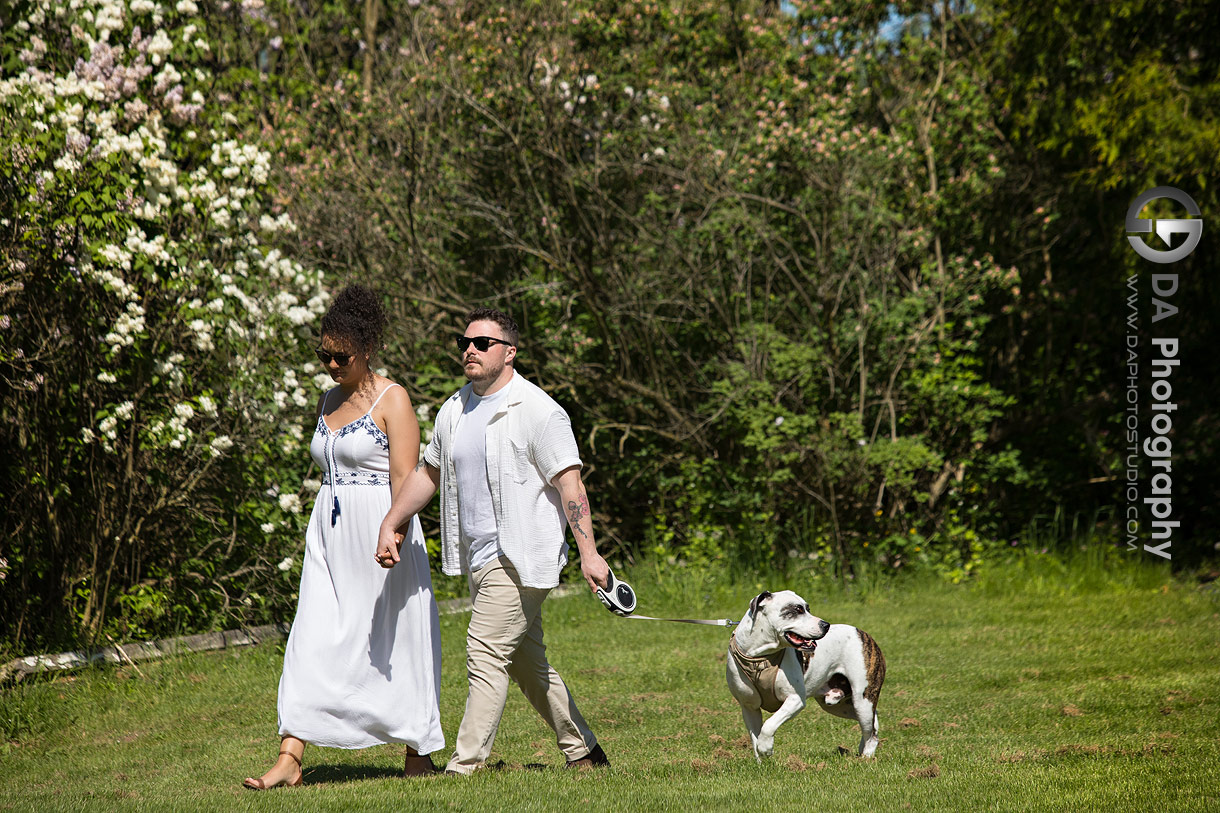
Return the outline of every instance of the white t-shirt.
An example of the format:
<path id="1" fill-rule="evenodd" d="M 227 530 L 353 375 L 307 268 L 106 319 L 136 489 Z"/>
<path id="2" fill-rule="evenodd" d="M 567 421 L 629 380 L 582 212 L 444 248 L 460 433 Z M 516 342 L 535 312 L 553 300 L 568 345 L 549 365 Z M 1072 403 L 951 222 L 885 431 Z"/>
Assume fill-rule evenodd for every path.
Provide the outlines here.
<path id="1" fill-rule="evenodd" d="M 473 572 L 485 566 L 501 555 L 498 530 L 487 469 L 486 441 L 488 423 L 504 404 L 509 388 L 505 386 L 491 395 L 480 397 L 472 392 L 459 419 L 453 445 L 453 459 L 457 481 L 461 543 L 467 553 L 469 571 Z"/>
<path id="2" fill-rule="evenodd" d="M 508 383 L 503 415 L 487 425 L 485 444 L 488 464 L 492 469 L 492 505 L 499 522 L 499 543 L 503 556 L 516 567 L 521 586 L 544 589 L 557 587 L 568 547 L 564 537 L 568 522 L 554 480 L 562 471 L 582 465 L 568 415 L 556 401 L 517 372 Z M 437 414 L 433 436 L 423 454 L 425 462 L 440 472 L 441 535 L 442 571 L 449 576 L 469 572 L 461 541 L 457 476 L 453 458 L 458 423 L 474 387 L 470 382 L 443 402 Z"/>

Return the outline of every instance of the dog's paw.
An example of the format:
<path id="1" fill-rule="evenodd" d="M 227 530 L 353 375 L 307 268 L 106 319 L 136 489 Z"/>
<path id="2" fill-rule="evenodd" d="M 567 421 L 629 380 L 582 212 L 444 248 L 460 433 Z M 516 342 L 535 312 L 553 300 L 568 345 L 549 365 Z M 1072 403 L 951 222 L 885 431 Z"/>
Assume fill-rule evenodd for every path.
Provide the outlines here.
<path id="1" fill-rule="evenodd" d="M 845 696 L 842 690 L 835 688 L 827 691 L 823 698 L 823 702 L 827 705 L 834 705 L 840 702 Z"/>
<path id="2" fill-rule="evenodd" d="M 769 758 L 773 754 L 774 742 L 773 737 L 769 737 L 761 734 L 755 742 L 755 752 L 756 758 L 760 761 L 765 758 Z"/>

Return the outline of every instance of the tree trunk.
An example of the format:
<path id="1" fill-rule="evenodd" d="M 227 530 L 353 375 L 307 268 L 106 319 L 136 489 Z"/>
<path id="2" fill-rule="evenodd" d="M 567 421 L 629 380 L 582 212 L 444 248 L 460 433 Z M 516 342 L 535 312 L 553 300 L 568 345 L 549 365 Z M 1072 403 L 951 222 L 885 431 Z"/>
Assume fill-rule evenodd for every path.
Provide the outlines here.
<path id="1" fill-rule="evenodd" d="M 376 46 L 376 31 L 380 8 L 380 0 L 365 0 L 364 27 L 364 41 L 363 90 L 367 98 L 371 93 L 373 74 L 374 53 Z"/>

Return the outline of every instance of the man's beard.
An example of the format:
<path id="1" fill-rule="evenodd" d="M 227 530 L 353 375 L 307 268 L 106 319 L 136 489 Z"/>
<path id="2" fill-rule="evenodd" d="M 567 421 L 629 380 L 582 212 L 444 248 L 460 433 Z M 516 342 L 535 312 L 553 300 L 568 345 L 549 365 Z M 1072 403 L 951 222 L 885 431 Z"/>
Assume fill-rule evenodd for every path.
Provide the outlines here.
<path id="1" fill-rule="evenodd" d="M 463 370 L 467 378 L 470 382 L 478 382 L 493 381 L 499 376 L 503 369 L 503 364 L 498 368 L 494 368 L 482 362 L 476 362 L 472 371 L 468 366 Z"/>

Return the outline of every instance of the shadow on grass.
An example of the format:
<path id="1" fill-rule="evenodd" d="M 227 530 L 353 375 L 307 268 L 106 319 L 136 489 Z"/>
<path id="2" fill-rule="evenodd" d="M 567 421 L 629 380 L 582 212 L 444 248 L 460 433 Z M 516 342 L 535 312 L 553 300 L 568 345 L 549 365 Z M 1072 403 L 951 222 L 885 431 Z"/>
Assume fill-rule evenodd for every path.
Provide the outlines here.
<path id="1" fill-rule="evenodd" d="M 307 767 L 304 772 L 304 779 L 306 784 L 341 784 L 360 781 L 399 778 L 403 776 L 402 768 L 344 765 L 335 765 L 321 764 Z"/>
<path id="2" fill-rule="evenodd" d="M 322 764 L 307 767 L 304 772 L 305 784 L 342 784 L 369 780 L 392 779 L 403 779 L 402 768 Z M 519 764 L 510 765 L 501 761 L 487 766 L 486 770 L 498 772 L 505 771 L 540 771 L 549 770 L 551 766 L 539 763 Z M 439 766 L 437 776 L 443 770 L 443 766 Z"/>

